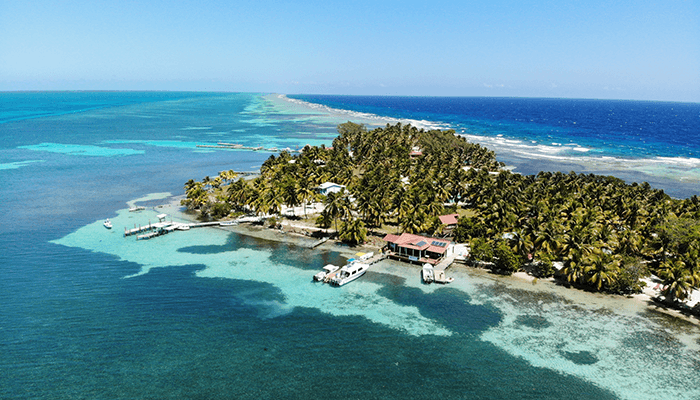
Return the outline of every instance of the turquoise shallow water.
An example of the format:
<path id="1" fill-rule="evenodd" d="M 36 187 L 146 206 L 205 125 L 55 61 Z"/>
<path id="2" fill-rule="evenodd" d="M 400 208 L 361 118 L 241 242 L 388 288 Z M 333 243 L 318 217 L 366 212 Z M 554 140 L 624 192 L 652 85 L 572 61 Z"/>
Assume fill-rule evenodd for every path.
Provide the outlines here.
<path id="1" fill-rule="evenodd" d="M 290 244 L 271 242 L 218 229 L 194 229 L 141 242 L 121 236 L 123 228 L 152 221 L 164 210 L 178 218 L 176 210 L 155 208 L 181 192 L 184 181 L 232 169 L 242 171 L 256 169 L 270 154 L 238 151 L 199 151 L 194 145 L 219 141 L 256 145 L 263 140 L 281 147 L 302 145 L 310 141 L 329 143 L 336 123 L 348 118 L 254 94 L 172 94 L 171 97 L 70 113 L 0 123 L 0 161 L 2 178 L 0 228 L 0 398 L 426 398 L 596 398 L 699 398 L 695 381 L 700 368 L 698 328 L 660 316 L 620 308 L 620 303 L 603 301 L 588 306 L 584 299 L 562 297 L 555 291 L 535 291 L 486 276 L 455 272 L 456 282 L 447 287 L 421 285 L 417 271 L 391 262 L 367 273 L 362 279 L 340 289 L 312 283 L 311 276 L 327 263 L 342 263 L 344 256 L 334 251 L 313 251 Z M 147 206 L 146 212 L 130 213 L 125 209 L 134 204 Z M 108 216 L 115 225 L 110 232 L 101 225 Z M 364 122 L 381 121 L 378 117 L 362 116 Z"/>

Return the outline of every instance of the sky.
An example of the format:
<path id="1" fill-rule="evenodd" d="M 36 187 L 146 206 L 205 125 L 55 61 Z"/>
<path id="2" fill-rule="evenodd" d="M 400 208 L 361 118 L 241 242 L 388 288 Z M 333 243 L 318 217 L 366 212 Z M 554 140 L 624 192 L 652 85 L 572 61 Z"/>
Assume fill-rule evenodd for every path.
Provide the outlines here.
<path id="1" fill-rule="evenodd" d="M 0 0 L 0 91 L 31 90 L 176 90 L 368 95 L 453 96 L 502 96 L 625 99 L 700 102 L 700 0 L 587 0 L 492 0 L 488 1 L 452 0 L 362 0 L 328 1 L 301 0 L 171 1 L 149 0 L 90 1 Z"/>

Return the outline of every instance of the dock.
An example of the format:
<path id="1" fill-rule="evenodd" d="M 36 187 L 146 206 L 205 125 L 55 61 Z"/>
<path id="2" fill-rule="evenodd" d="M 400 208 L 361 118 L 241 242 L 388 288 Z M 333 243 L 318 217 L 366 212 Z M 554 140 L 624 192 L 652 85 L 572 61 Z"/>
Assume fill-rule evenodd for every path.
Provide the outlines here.
<path id="1" fill-rule="evenodd" d="M 132 229 L 125 228 L 124 237 L 137 235 L 137 240 L 146 240 L 173 232 L 177 230 L 184 231 L 194 228 L 217 226 L 228 226 L 232 225 L 231 221 L 218 221 L 198 223 L 181 223 L 169 221 L 163 221 L 153 224 L 149 221 L 148 225 L 136 226 Z"/>
<path id="2" fill-rule="evenodd" d="M 168 222 L 166 221 L 160 222 L 153 224 L 149 221 L 148 225 L 142 225 L 136 226 L 132 229 L 125 228 L 124 235 L 125 237 L 130 236 L 144 232 L 155 231 L 162 229 L 173 224 L 172 222 Z"/>
<path id="3" fill-rule="evenodd" d="M 325 238 L 323 238 L 316 242 L 308 246 L 309 249 L 313 249 L 328 241 L 330 239 L 327 237 Z"/>
<path id="4" fill-rule="evenodd" d="M 446 269 L 450 267 L 458 256 L 458 254 L 454 253 L 443 258 L 434 268 L 434 282 L 444 284 L 452 282 L 455 279 L 446 276 Z"/>
<path id="5" fill-rule="evenodd" d="M 380 252 L 381 253 L 372 256 L 372 257 L 365 261 L 363 262 L 369 265 L 372 265 L 381 261 L 387 258 L 388 258 L 388 254 L 384 254 Z"/>

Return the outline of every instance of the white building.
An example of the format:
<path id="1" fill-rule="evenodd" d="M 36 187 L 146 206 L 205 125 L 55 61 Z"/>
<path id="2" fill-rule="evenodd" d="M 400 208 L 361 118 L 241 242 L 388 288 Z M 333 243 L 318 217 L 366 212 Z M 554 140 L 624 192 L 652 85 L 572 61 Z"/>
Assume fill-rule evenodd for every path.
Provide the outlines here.
<path id="1" fill-rule="evenodd" d="M 323 195 L 327 195 L 329 193 L 336 193 L 341 191 L 341 190 L 347 188 L 345 187 L 347 186 L 338 184 L 331 182 L 325 182 L 318 187 L 319 193 Z"/>

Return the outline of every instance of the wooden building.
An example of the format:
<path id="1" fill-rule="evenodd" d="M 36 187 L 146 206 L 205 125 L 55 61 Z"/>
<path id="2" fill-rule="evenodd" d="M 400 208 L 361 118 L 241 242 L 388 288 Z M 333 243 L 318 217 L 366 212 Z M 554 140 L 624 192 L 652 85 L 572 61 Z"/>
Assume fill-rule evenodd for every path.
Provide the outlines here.
<path id="1" fill-rule="evenodd" d="M 451 240 L 426 237 L 418 235 L 404 233 L 399 236 L 391 234 L 386 235 L 384 239 L 387 243 L 387 253 L 389 257 L 409 262 L 423 264 L 428 263 L 434 265 L 438 263 L 446 254 L 451 242 Z"/>

